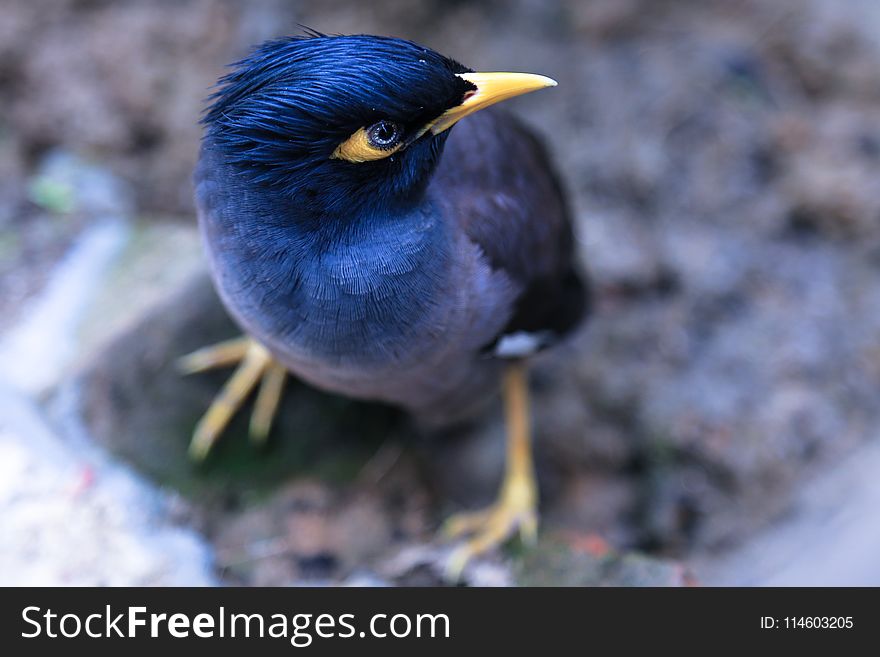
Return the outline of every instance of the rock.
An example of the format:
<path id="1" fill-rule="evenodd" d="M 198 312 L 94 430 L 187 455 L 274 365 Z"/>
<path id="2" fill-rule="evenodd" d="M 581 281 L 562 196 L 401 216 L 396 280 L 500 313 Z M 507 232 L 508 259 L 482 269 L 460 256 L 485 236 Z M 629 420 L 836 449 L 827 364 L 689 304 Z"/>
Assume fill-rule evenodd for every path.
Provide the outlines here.
<path id="1" fill-rule="evenodd" d="M 7 194 L 0 193 L 0 329 L 8 328 L 21 314 L 34 313 L 28 303 L 47 283 L 53 270 L 65 255 L 70 259 L 79 250 L 79 270 L 100 269 L 113 254 L 113 245 L 122 243 L 133 212 L 132 189 L 108 170 L 66 149 L 55 149 L 41 158 L 32 176 Z M 71 271 L 72 282 L 65 284 L 62 277 L 55 277 L 56 294 L 82 299 L 88 292 Z M 95 250 L 91 257 L 75 247 L 84 243 Z M 82 302 L 71 299 L 70 306 L 83 306 Z M 40 320 L 50 326 L 54 319 Z M 105 244 L 102 250 L 95 242 Z M 29 332 L 36 330 L 33 322 Z"/>
<path id="2" fill-rule="evenodd" d="M 874 521 L 880 499 L 880 486 L 876 474 L 880 465 L 880 444 L 876 440 L 861 447 L 840 463 L 815 476 L 800 490 L 785 517 L 750 540 L 739 541 L 724 552 L 704 554 L 692 566 L 702 582 L 714 586 L 746 585 L 752 586 L 880 586 L 880 566 L 876 557 L 877 547 L 880 542 L 880 526 Z"/>
<path id="3" fill-rule="evenodd" d="M 345 481 L 353 476 L 382 441 L 392 436 L 399 416 L 385 407 L 362 404 L 325 394 L 291 380 L 288 384 L 273 434 L 284 439 L 272 440 L 266 452 L 256 449 L 247 438 L 248 408 L 237 415 L 206 463 L 199 467 L 186 455 L 195 424 L 229 376 L 229 370 L 183 377 L 175 365 L 180 357 L 196 349 L 240 334 L 223 310 L 206 275 L 202 274 L 146 315 L 137 326 L 121 333 L 94 359 L 73 384 L 81 393 L 83 415 L 96 440 L 117 456 L 130 462 L 163 485 L 170 486 L 189 496 L 219 495 L 266 490 L 295 473 L 307 473 Z"/>
<path id="4" fill-rule="evenodd" d="M 126 468 L 112 462 L 77 435 L 58 435 L 31 401 L 0 384 L 0 578 L 3 586 L 202 586 L 215 584 L 209 547 L 192 529 L 181 525 L 175 516 L 173 501 L 158 492 Z"/>

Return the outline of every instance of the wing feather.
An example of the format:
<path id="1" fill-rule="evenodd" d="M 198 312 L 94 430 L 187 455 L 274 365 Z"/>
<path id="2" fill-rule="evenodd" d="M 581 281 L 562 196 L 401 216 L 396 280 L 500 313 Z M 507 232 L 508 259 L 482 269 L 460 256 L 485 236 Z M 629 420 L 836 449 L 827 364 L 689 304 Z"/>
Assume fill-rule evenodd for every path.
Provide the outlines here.
<path id="1" fill-rule="evenodd" d="M 589 300 L 588 288 L 576 265 L 571 218 L 563 192 L 544 147 L 524 125 L 508 113 L 493 108 L 475 114 L 454 126 L 433 183 L 456 189 L 454 213 L 468 237 L 478 245 L 493 268 L 502 270 L 521 287 L 510 321 L 486 348 L 493 352 L 499 345 L 512 343 L 501 339 L 514 335 L 531 335 L 536 349 L 546 346 L 573 329 L 585 314 Z"/>

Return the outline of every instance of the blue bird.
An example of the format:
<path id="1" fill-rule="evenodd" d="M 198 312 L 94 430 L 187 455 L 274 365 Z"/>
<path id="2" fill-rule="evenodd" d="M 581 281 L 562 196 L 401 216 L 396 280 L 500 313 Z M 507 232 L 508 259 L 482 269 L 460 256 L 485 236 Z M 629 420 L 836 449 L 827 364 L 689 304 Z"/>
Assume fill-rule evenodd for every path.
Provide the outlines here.
<path id="1" fill-rule="evenodd" d="M 267 42 L 235 66 L 210 101 L 195 182 L 197 210 L 214 282 L 223 302 L 247 336 L 195 352 L 182 362 L 188 373 L 237 363 L 236 371 L 196 428 L 190 452 L 203 459 L 245 397 L 259 386 L 251 427 L 252 437 L 266 438 L 288 372 L 319 388 L 360 399 L 377 400 L 403 407 L 425 425 L 449 425 L 474 415 L 502 386 L 508 438 L 506 472 L 497 503 L 483 511 L 455 516 L 446 523 L 447 535 L 460 541 L 449 560 L 449 574 L 456 578 L 470 559 L 493 548 L 516 533 L 531 541 L 537 532 L 537 493 L 531 450 L 526 364 L 530 356 L 571 332 L 586 312 L 589 292 L 574 260 L 572 229 L 565 198 L 543 146 L 517 119 L 490 106 L 500 101 L 557 84 L 547 76 L 518 73 L 479 73 L 414 42 L 377 36 L 332 36 L 312 34 Z"/>

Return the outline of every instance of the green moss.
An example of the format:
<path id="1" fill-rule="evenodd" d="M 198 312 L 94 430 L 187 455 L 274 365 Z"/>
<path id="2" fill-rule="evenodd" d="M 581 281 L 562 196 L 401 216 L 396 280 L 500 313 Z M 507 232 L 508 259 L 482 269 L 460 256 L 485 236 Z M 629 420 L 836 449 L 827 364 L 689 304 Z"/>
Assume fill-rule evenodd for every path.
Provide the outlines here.
<path id="1" fill-rule="evenodd" d="M 75 189 L 70 185 L 49 178 L 40 176 L 32 180 L 28 188 L 28 197 L 32 202 L 50 212 L 58 214 L 69 214 L 75 209 L 76 201 Z"/>

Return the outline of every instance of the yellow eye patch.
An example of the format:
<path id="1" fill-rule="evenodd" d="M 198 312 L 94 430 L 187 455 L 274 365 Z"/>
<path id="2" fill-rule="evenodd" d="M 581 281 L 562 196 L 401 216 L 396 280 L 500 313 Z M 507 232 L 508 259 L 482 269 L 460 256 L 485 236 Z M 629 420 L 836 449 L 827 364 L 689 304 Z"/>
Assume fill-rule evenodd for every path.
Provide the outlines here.
<path id="1" fill-rule="evenodd" d="M 334 150 L 331 158 L 340 159 L 355 163 L 378 160 L 389 156 L 398 151 L 403 145 L 402 132 L 396 124 L 386 121 L 381 121 L 371 126 L 360 128 Z"/>

